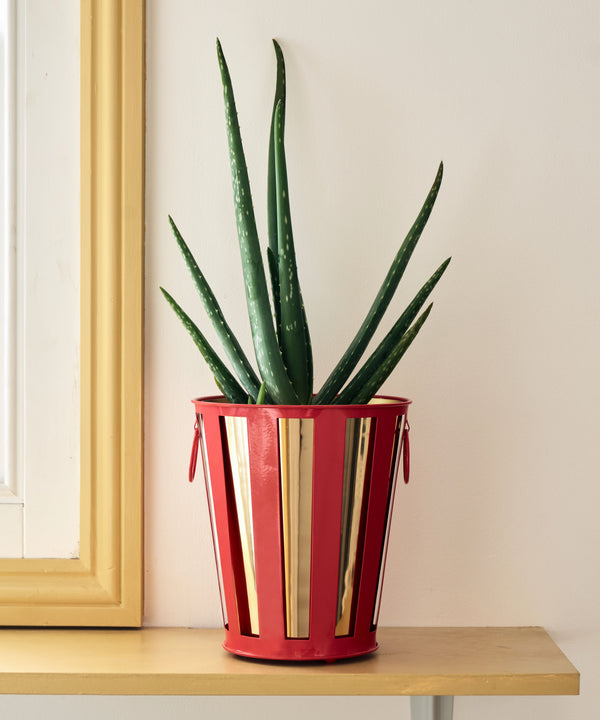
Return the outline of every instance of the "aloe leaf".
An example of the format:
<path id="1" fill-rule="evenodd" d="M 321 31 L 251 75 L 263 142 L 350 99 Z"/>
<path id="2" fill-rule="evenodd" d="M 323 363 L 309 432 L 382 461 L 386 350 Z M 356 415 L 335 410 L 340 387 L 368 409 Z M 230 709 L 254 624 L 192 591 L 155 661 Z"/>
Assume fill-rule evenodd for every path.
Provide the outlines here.
<path id="1" fill-rule="evenodd" d="M 298 399 L 288 376 L 279 350 L 279 346 L 274 326 L 252 202 L 250 187 L 230 75 L 219 40 L 216 43 L 223 89 L 237 228 L 244 278 L 248 311 L 256 357 L 261 376 L 266 383 L 268 394 L 276 404 L 298 404 Z"/>
<path id="2" fill-rule="evenodd" d="M 215 352 L 193 321 L 167 291 L 161 287 L 161 292 L 190 335 L 206 361 L 215 378 L 217 385 L 228 401 L 234 403 L 245 403 L 247 395 L 243 389 Z"/>
<path id="3" fill-rule="evenodd" d="M 279 274 L 277 257 L 273 252 L 271 247 L 267 247 L 267 257 L 269 272 L 271 279 L 272 295 L 277 338 L 279 344 L 280 352 L 282 355 L 281 330 L 281 314 L 280 297 Z"/>
<path id="4" fill-rule="evenodd" d="M 302 303 L 303 324 L 304 328 L 307 357 L 307 366 L 306 370 L 307 376 L 307 384 L 311 390 L 311 394 L 306 402 L 310 405 L 313 401 L 312 391 L 314 384 L 314 372 L 313 361 L 312 344 L 307 321 L 305 307 Z"/>
<path id="5" fill-rule="evenodd" d="M 336 397 L 334 404 L 364 404 L 369 402 L 394 369 L 418 333 L 430 313 L 433 304 L 432 302 L 408 330 L 398 338 L 394 337 L 394 328 L 389 332 L 350 384 Z"/>
<path id="6" fill-rule="evenodd" d="M 390 346 L 395 345 L 402 337 L 423 306 L 449 265 L 451 258 L 447 258 L 427 281 L 415 296 L 398 319 L 388 334 Z M 378 359 L 372 355 L 352 380 L 341 392 L 342 399 L 346 404 L 349 398 L 355 396 L 357 391 L 369 376 L 376 372 Z"/>
<path id="7" fill-rule="evenodd" d="M 266 399 L 266 384 L 263 382 L 260 387 L 260 389 L 257 397 L 256 402 L 257 405 L 264 404 Z"/>
<path id="8" fill-rule="evenodd" d="M 246 392 L 255 400 L 260 387 L 260 381 L 236 338 L 225 319 L 218 303 L 211 289 L 184 239 L 170 215 L 169 221 L 178 245 L 188 269 L 191 275 L 206 312 L 213 325 L 215 331 L 234 370 Z"/>
<path id="9" fill-rule="evenodd" d="M 214 381 L 222 395 L 226 398 L 228 402 L 233 402 L 233 401 L 229 399 L 226 392 L 221 383 L 218 379 L 217 376 L 213 375 L 213 377 Z M 251 399 L 249 395 L 248 397 L 249 401 Z"/>
<path id="10" fill-rule="evenodd" d="M 267 192 L 267 210 L 269 245 L 267 252 L 268 256 L 277 335 L 281 345 L 281 318 L 279 276 L 276 259 L 278 255 L 277 201 L 274 138 L 275 114 L 278 104 L 281 104 L 283 121 L 285 121 L 285 104 L 286 86 L 285 65 L 282 51 L 277 41 L 273 40 L 277 63 L 276 87 L 272 113 L 269 141 Z"/>
<path id="11" fill-rule="evenodd" d="M 274 127 L 274 148 L 276 179 L 277 222 L 278 240 L 278 263 L 281 310 L 281 342 L 283 358 L 287 371 L 300 403 L 309 404 L 312 398 L 312 389 L 309 368 L 312 364 L 310 340 L 307 342 L 308 330 L 298 277 L 292 229 L 284 141 L 283 106 L 280 101 L 276 107 Z"/>
<path id="12" fill-rule="evenodd" d="M 366 317 L 350 345 L 314 399 L 315 404 L 326 404 L 332 402 L 336 394 L 347 380 L 364 352 L 393 296 L 430 215 L 441 184 L 443 173 L 443 163 L 440 164 L 436 177 L 425 201 L 414 223 L 402 244 Z"/>
<path id="13" fill-rule="evenodd" d="M 451 258 L 447 258 L 421 288 L 388 333 L 388 343 L 391 348 L 399 341 L 408 329 L 450 263 Z M 344 402 L 348 403 L 348 398 L 353 397 L 368 377 L 377 371 L 377 363 L 381 360 L 373 353 L 346 388 L 340 394 Z"/>

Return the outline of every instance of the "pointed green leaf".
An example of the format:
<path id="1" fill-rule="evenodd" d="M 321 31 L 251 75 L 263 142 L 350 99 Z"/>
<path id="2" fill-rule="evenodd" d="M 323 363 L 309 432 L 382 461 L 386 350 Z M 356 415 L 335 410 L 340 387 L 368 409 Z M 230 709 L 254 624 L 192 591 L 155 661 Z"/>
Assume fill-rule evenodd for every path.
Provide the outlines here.
<path id="1" fill-rule="evenodd" d="M 277 63 L 276 87 L 272 113 L 269 142 L 267 190 L 267 210 L 269 245 L 268 254 L 276 328 L 281 348 L 281 319 L 279 277 L 277 266 L 278 247 L 277 210 L 274 139 L 275 114 L 278 103 L 282 103 L 283 123 L 285 119 L 285 65 L 282 51 L 277 41 L 273 40 Z M 276 263 L 271 262 L 273 257 Z"/>
<path id="2" fill-rule="evenodd" d="M 227 393 L 223 387 L 217 376 L 213 375 L 213 378 L 220 392 L 228 401 L 229 402 L 234 402 L 228 397 Z"/>
<path id="3" fill-rule="evenodd" d="M 354 339 L 336 366 L 315 398 L 315 404 L 325 404 L 330 403 L 353 371 L 372 337 L 391 300 L 429 217 L 436 199 L 443 176 L 443 163 L 440 163 L 437 175 L 428 195 L 412 227 L 401 246 L 383 283 L 367 315 Z"/>
<path id="4" fill-rule="evenodd" d="M 278 262 L 277 257 L 273 252 L 271 247 L 267 247 L 267 260 L 271 279 L 272 293 L 276 330 L 277 337 L 281 354 L 282 354 L 281 329 L 281 313 L 280 298 L 279 275 Z"/>
<path id="5" fill-rule="evenodd" d="M 304 304 L 302 304 L 303 325 L 305 334 L 306 351 L 307 359 L 307 366 L 306 370 L 307 376 L 307 384 L 310 389 L 310 394 L 305 404 L 312 404 L 313 400 L 312 390 L 314 385 L 314 372 L 313 361 L 312 344 Z"/>
<path id="6" fill-rule="evenodd" d="M 398 339 L 394 343 L 394 333 L 392 329 L 386 336 L 350 384 L 336 397 L 334 404 L 365 404 L 369 402 L 394 369 L 418 333 L 431 311 L 432 305 L 431 303 L 409 329 Z"/>
<path id="7" fill-rule="evenodd" d="M 245 403 L 247 395 L 204 337 L 198 328 L 191 319 L 167 291 L 161 287 L 161 292 L 190 335 L 203 356 L 214 376 L 219 388 L 229 402 L 236 403 Z"/>
<path id="8" fill-rule="evenodd" d="M 308 329 L 305 325 L 306 319 L 298 277 L 293 237 L 284 144 L 283 107 L 281 101 L 276 107 L 274 129 L 274 148 L 276 179 L 277 224 L 279 249 L 278 260 L 281 313 L 281 340 L 283 359 L 293 386 L 301 404 L 310 404 L 312 397 L 309 367 L 312 363 L 308 334 Z"/>
<path id="9" fill-rule="evenodd" d="M 257 398 L 256 403 L 257 405 L 264 404 L 266 399 L 266 384 L 263 382 L 261 385 Z"/>
<path id="10" fill-rule="evenodd" d="M 191 275 L 206 312 L 229 360 L 237 376 L 247 393 L 256 399 L 260 386 L 260 381 L 232 331 L 225 319 L 218 303 L 211 289 L 184 239 L 170 215 L 169 221 L 176 240 L 187 267 Z"/>
<path id="11" fill-rule="evenodd" d="M 219 41 L 217 41 L 217 50 L 223 88 L 237 228 L 244 278 L 248 311 L 256 356 L 261 376 L 266 383 L 269 396 L 278 404 L 298 404 L 298 398 L 289 379 L 281 356 L 274 326 L 252 202 L 250 187 L 230 75 Z"/>
<path id="12" fill-rule="evenodd" d="M 447 268 L 452 259 L 447 258 L 421 288 L 391 329 L 386 337 L 390 348 L 395 346 L 406 332 Z M 381 358 L 376 355 L 377 350 L 366 362 L 353 379 L 341 392 L 339 397 L 347 404 L 347 398 L 357 395 L 357 391 L 364 383 L 366 378 L 370 377 L 377 369 L 377 364 Z"/>
<path id="13" fill-rule="evenodd" d="M 447 268 L 452 258 L 448 257 L 438 268 L 421 288 L 396 322 L 386 337 L 389 347 L 394 347 L 406 332 Z M 381 361 L 381 357 L 377 355 L 375 351 L 349 384 L 342 390 L 339 396 L 345 404 L 348 404 L 348 399 L 357 395 L 357 390 L 364 384 L 366 379 L 377 371 L 377 364 Z"/>

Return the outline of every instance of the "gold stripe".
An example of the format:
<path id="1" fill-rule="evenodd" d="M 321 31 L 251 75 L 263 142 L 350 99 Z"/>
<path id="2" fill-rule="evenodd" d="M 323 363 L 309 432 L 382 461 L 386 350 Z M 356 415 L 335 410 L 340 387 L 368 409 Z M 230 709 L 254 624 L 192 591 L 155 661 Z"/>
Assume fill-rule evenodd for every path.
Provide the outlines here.
<path id="1" fill-rule="evenodd" d="M 351 613 L 353 604 L 358 542 L 366 479 L 366 472 L 369 461 L 369 441 L 372 422 L 372 418 L 349 418 L 346 424 L 346 443 L 344 467 L 342 511 L 340 557 L 338 583 L 338 600 L 335 636 L 344 636 L 351 633 Z"/>
<path id="2" fill-rule="evenodd" d="M 377 626 L 378 622 L 382 594 L 384 573 L 383 574 L 385 560 L 389 541 L 392 509 L 392 501 L 395 491 L 398 473 L 399 468 L 402 456 L 403 433 L 406 420 L 406 415 L 399 415 L 396 420 L 395 439 L 388 483 L 388 496 L 384 534 L 379 563 L 379 575 L 376 596 L 373 610 L 372 623 L 373 628 Z"/>
<path id="3" fill-rule="evenodd" d="M 225 422 L 237 516 L 241 544 L 242 556 L 246 585 L 251 634 L 259 635 L 258 605 L 254 551 L 254 542 L 249 451 L 247 421 L 245 417 L 225 417 Z"/>
<path id="4" fill-rule="evenodd" d="M 198 414 L 197 419 L 200 435 L 200 445 L 202 457 L 204 477 L 208 501 L 208 506 L 210 517 L 211 529 L 217 573 L 223 620 L 223 624 L 226 628 L 228 624 L 227 606 L 224 592 L 223 577 L 221 559 L 221 550 L 219 544 L 216 526 L 216 519 L 212 486 L 204 428 L 204 421 L 202 415 Z"/>
<path id="5" fill-rule="evenodd" d="M 281 467 L 281 482 L 284 566 L 286 601 L 286 633 L 288 637 L 299 638 L 309 637 L 311 549 L 313 437 L 314 423 L 313 419 L 290 419 L 280 418 L 279 425 Z"/>

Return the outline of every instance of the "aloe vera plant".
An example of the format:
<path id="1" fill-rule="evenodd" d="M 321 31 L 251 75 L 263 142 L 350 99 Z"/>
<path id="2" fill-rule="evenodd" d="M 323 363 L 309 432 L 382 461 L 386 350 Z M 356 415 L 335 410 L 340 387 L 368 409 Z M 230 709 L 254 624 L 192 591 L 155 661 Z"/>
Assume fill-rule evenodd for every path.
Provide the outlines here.
<path id="1" fill-rule="evenodd" d="M 173 233 L 201 300 L 235 376 L 210 345 L 199 329 L 171 295 L 161 287 L 163 295 L 189 333 L 211 369 L 218 387 L 230 403 L 316 404 L 349 404 L 369 402 L 403 356 L 429 315 L 432 303 L 421 313 L 426 301 L 448 266 L 451 258 L 446 259 L 424 284 L 384 338 L 360 368 L 356 369 L 396 290 L 432 210 L 442 181 L 443 167 L 441 163 L 430 191 L 413 225 L 404 239 L 380 288 L 355 337 L 319 391 L 313 393 L 313 364 L 311 340 L 298 277 L 292 228 L 284 144 L 286 85 L 284 57 L 279 44 L 273 40 L 278 65 L 269 143 L 267 190 L 268 247 L 266 251 L 270 283 L 270 293 L 260 245 L 230 73 L 220 43 L 217 39 L 217 53 L 223 89 L 235 211 L 249 318 L 258 372 L 255 371 L 229 326 L 210 287 L 174 221 L 169 217 Z"/>

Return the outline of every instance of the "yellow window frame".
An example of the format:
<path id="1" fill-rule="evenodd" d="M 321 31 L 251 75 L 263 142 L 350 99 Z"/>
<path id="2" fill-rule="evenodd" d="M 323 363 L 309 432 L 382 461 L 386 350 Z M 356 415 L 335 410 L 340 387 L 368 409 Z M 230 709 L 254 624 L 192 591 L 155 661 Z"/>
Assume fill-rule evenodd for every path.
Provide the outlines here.
<path id="1" fill-rule="evenodd" d="M 143 492 L 143 334 L 144 300 L 144 120 L 145 0 L 81 0 L 81 440 L 80 556 L 76 559 L 0 559 L 0 625 L 107 626 L 141 626 L 143 610 Z"/>

